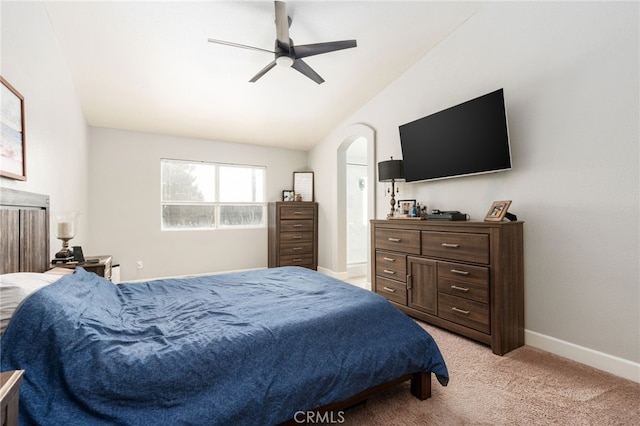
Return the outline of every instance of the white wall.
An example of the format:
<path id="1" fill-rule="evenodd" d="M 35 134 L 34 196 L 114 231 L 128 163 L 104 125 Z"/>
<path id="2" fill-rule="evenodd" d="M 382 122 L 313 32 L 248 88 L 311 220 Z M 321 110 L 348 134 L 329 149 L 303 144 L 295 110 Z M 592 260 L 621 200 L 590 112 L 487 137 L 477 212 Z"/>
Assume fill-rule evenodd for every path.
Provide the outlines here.
<path id="1" fill-rule="evenodd" d="M 90 164 L 91 240 L 94 254 L 113 254 L 115 262 L 121 264 L 121 280 L 129 280 L 263 267 L 267 267 L 267 228 L 258 229 L 195 231 L 161 231 L 160 188 L 160 159 L 164 158 L 266 166 L 267 201 L 281 201 L 283 190 L 293 188 L 293 171 L 306 169 L 306 152 L 253 145 L 219 142 L 91 127 L 89 131 L 90 147 Z M 135 263 L 142 259 L 144 268 L 137 271 Z"/>
<path id="2" fill-rule="evenodd" d="M 598 367 L 613 371 L 617 362 L 640 382 L 639 183 L 639 4 L 633 3 L 594 2 L 584 3 L 562 2 L 491 2 L 354 115 L 312 151 L 309 160 L 318 175 L 330 174 L 335 165 L 334 153 L 342 140 L 341 131 L 354 123 L 366 123 L 376 130 L 377 161 L 402 157 L 397 126 L 502 87 L 505 91 L 513 155 L 513 171 L 427 183 L 400 184 L 401 197 L 416 198 L 430 208 L 455 209 L 471 214 L 473 220 L 482 220 L 493 200 L 513 199 L 512 210 L 525 224 L 525 323 L 528 341 L 564 355 L 571 345 L 600 354 Z M 377 218 L 383 218 L 388 208 L 384 185 L 377 184 Z M 337 267 L 330 255 L 319 253 L 329 270 Z M 333 203 L 328 192 L 318 192 L 320 205 Z M 324 222 L 324 235 L 334 236 L 331 222 Z M 331 251 L 335 239 L 320 248 Z"/>
<path id="3" fill-rule="evenodd" d="M 24 97 L 27 181 L 0 178 L 0 186 L 49 195 L 51 212 L 74 210 L 80 212 L 78 233 L 70 245 L 87 245 L 88 222 L 87 181 L 88 177 L 87 154 L 87 126 L 70 75 L 58 46 L 43 5 L 38 2 L 2 2 L 0 6 L 1 22 L 1 48 L 0 73 Z M 60 249 L 62 243 L 55 238 L 52 226 L 51 245 L 52 255 Z"/>

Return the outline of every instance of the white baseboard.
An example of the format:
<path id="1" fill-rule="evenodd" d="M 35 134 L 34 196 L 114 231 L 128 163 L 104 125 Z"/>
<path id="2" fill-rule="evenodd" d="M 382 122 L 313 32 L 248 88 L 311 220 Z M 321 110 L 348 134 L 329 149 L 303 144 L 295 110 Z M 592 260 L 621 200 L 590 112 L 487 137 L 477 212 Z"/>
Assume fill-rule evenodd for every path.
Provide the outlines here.
<path id="1" fill-rule="evenodd" d="M 525 344 L 546 351 L 595 368 L 632 381 L 640 383 L 640 363 L 634 362 L 608 354 L 577 345 L 548 336 L 525 329 Z"/>
<path id="2" fill-rule="evenodd" d="M 329 269 L 318 266 L 318 267 L 317 271 L 325 275 L 342 280 L 344 280 L 343 281 L 348 279 L 348 272 L 336 272 Z"/>

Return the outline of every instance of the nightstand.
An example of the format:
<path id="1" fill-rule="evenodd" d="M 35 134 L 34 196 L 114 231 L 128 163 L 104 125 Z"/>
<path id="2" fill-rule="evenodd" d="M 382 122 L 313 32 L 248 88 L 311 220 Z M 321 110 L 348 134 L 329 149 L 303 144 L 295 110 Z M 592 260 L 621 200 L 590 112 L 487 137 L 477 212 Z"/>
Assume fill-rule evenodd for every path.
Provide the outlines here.
<path id="1" fill-rule="evenodd" d="M 85 262 L 79 263 L 70 262 L 65 264 L 52 264 L 51 266 L 71 269 L 75 269 L 77 267 L 83 267 L 86 271 L 94 273 L 111 281 L 112 267 L 112 255 L 100 255 L 98 256 L 85 256 Z"/>
<path id="2" fill-rule="evenodd" d="M 0 391 L 0 407 L 1 426 L 18 426 L 19 395 L 19 389 L 22 383 L 24 370 L 14 370 L 0 373 L 0 382 L 1 386 Z"/>

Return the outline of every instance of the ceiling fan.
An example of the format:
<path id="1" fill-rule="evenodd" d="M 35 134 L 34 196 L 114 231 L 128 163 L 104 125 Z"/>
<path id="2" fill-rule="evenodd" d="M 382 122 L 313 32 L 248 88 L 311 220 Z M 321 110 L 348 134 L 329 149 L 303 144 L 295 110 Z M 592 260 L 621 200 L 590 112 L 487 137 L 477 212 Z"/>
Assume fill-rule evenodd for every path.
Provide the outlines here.
<path id="1" fill-rule="evenodd" d="M 324 79 L 318 74 L 306 63 L 301 58 L 322 54 L 334 51 L 352 48 L 357 46 L 356 40 L 348 40 L 311 44 L 295 46 L 289 35 L 289 30 L 292 20 L 287 14 L 285 2 L 279 1 L 275 1 L 275 14 L 276 36 L 274 51 L 226 41 L 209 38 L 208 42 L 252 50 L 268 52 L 275 55 L 274 60 L 257 73 L 249 82 L 255 82 L 277 65 L 286 66 L 290 66 L 312 80 L 319 84 L 323 83 Z"/>

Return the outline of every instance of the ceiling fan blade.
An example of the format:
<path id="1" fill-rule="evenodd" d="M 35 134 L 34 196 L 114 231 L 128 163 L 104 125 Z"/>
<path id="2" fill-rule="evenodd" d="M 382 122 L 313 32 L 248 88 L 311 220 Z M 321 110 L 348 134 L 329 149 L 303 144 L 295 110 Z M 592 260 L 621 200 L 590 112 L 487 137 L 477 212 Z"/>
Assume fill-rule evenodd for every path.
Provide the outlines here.
<path id="1" fill-rule="evenodd" d="M 345 40 L 341 41 L 327 42 L 322 43 L 294 46 L 295 58 L 301 58 L 316 55 L 322 54 L 335 51 L 340 50 L 357 47 L 357 43 L 356 40 Z"/>
<path id="2" fill-rule="evenodd" d="M 291 67 L 295 69 L 318 84 L 322 84 L 325 80 L 313 70 L 310 66 L 300 59 L 295 59 Z"/>
<path id="3" fill-rule="evenodd" d="M 255 82 L 263 76 L 270 70 L 276 66 L 276 61 L 274 60 L 257 73 L 257 74 L 249 81 L 253 83 Z"/>
<path id="4" fill-rule="evenodd" d="M 275 54 L 275 52 L 269 50 L 251 46 L 241 44 L 227 41 L 208 38 L 208 41 L 212 43 L 242 48 L 250 50 L 267 52 L 270 53 Z"/>
<path id="5" fill-rule="evenodd" d="M 286 3 L 281 1 L 275 1 L 275 14 L 276 34 L 277 44 L 283 49 L 287 52 L 289 52 L 291 48 L 290 46 L 289 25 L 290 24 L 287 13 L 286 8 Z"/>

